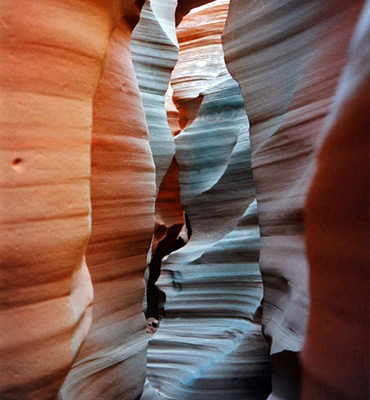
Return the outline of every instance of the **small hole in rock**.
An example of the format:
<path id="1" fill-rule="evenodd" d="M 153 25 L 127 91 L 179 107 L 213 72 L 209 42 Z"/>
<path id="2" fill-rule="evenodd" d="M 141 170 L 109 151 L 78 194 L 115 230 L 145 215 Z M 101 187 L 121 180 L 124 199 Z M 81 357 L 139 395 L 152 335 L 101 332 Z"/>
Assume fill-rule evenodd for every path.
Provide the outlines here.
<path id="1" fill-rule="evenodd" d="M 21 158 L 17 158 L 13 160 L 12 165 L 15 166 L 19 165 L 22 161 L 22 160 Z"/>

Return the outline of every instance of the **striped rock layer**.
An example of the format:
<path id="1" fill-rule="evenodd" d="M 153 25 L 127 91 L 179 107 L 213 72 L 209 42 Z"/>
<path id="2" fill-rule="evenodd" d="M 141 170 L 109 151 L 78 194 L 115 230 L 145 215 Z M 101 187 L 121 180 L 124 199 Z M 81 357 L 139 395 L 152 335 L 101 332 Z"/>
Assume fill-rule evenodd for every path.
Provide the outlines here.
<path id="1" fill-rule="evenodd" d="M 130 56 L 131 26 L 123 20 L 116 28 L 109 43 L 105 70 L 100 80 L 94 96 L 93 105 L 92 161 L 91 188 L 92 216 L 92 230 L 86 254 L 94 289 L 93 318 L 92 327 L 75 363 L 62 388 L 60 396 L 63 400 L 82 399 L 112 399 L 116 398 L 135 399 L 142 393 L 145 377 L 147 340 L 145 330 L 145 321 L 142 309 L 142 301 L 144 293 L 144 273 L 146 266 L 146 258 L 152 234 L 155 191 L 155 177 L 144 114 Z"/>
<path id="2" fill-rule="evenodd" d="M 270 391 L 269 349 L 261 332 L 259 308 L 262 296 L 262 283 L 258 265 L 259 247 L 259 234 L 256 205 L 250 165 L 248 122 L 239 88 L 227 72 L 224 62 L 220 38 L 228 10 L 228 1 L 218 1 L 210 6 L 190 14 L 184 18 L 178 29 L 180 48 L 179 60 L 171 79 L 175 103 L 179 106 L 180 119 L 186 127 L 175 139 L 182 205 L 190 220 L 192 235 L 188 245 L 168 256 L 162 263 L 162 274 L 159 281 L 160 287 L 166 294 L 166 315 L 156 335 L 151 339 L 148 354 L 148 382 L 142 399 L 158 398 L 169 399 L 265 399 Z M 196 65 L 200 59 L 203 65 Z"/>
<path id="3" fill-rule="evenodd" d="M 178 168 L 173 159 L 175 151 L 174 141 L 167 117 L 165 105 L 165 96 L 169 83 L 172 70 L 178 58 L 178 45 L 175 27 L 175 12 L 177 5 L 177 0 L 172 0 L 165 3 L 160 0 L 146 0 L 141 13 L 139 22 L 134 30 L 131 43 L 133 63 L 139 86 L 149 133 L 149 141 L 155 164 L 156 174 L 156 187 L 155 226 L 151 249 L 148 255 L 148 268 L 146 272 L 147 291 L 144 303 L 147 318 L 158 318 L 158 297 L 157 290 L 154 285 L 160 275 L 161 261 L 164 256 L 170 253 L 184 222 L 183 211 L 180 201 L 178 178 Z"/>
<path id="4" fill-rule="evenodd" d="M 177 4 L 177 0 L 167 0 L 165 6 L 162 0 L 147 0 L 144 5 L 140 16 L 140 20 L 134 30 L 131 43 L 133 62 L 139 86 L 149 132 L 149 140 L 156 168 L 156 175 L 157 193 L 164 177 L 172 161 L 175 150 L 172 134 L 169 127 L 165 107 L 165 94 L 167 90 L 172 70 L 178 58 L 178 44 L 176 35 L 174 15 Z"/>
<path id="5" fill-rule="evenodd" d="M 362 400 L 369 395 L 369 275 L 368 271 L 369 203 L 369 77 L 370 9 L 369 0 L 358 23 L 343 71 L 347 48 L 364 1 L 358 0 L 232 0 L 221 50 L 221 36 L 229 2 L 221 0 L 193 12 L 189 11 L 209 0 L 184 0 L 174 1 L 147 0 L 132 42 L 131 33 L 145 0 L 40 0 L 36 2 L 1 0 L 0 131 L 0 399 L 57 399 L 69 400 L 89 399 L 247 399 Z M 189 218 L 193 234 L 188 244 L 165 259 L 160 285 L 167 295 L 166 318 L 149 344 L 147 381 L 145 377 L 147 340 L 142 305 L 146 260 L 154 226 L 181 227 L 183 207 Z M 180 60 L 172 78 L 173 105 L 165 111 L 165 95 L 179 49 L 174 27 L 179 23 Z M 303 347 L 303 392 L 297 356 Z M 155 255 L 160 235 L 156 230 L 152 248 Z M 134 55 L 135 73 L 131 61 L 130 42 Z M 308 262 L 310 266 L 310 290 L 308 294 Z M 316 148 L 321 148 L 314 163 Z"/>
<path id="6" fill-rule="evenodd" d="M 260 264 L 264 286 L 263 330 L 271 345 L 273 380 L 273 391 L 269 399 L 295 399 L 299 397 L 300 380 L 298 360 L 296 355 L 303 347 L 309 303 L 308 284 L 308 268 L 304 245 L 303 207 L 312 173 L 312 162 L 316 143 L 330 106 L 340 73 L 343 67 L 346 51 L 362 1 L 325 2 L 319 1 L 254 1 L 232 0 L 223 39 L 227 67 L 241 87 L 250 123 L 250 134 L 253 176 L 255 180 L 261 235 L 261 251 Z"/>
<path id="7" fill-rule="evenodd" d="M 93 95 L 101 73 L 110 35 L 123 14 L 131 7 L 132 1 L 107 1 L 95 0 L 71 2 L 66 0 L 29 2 L 3 0 L 1 4 L 1 60 L 0 87 L 2 104 L 0 114 L 1 140 L 0 253 L 0 329 L 1 333 L 0 356 L 0 399 L 51 399 L 55 397 L 88 331 L 91 321 L 92 286 L 84 255 L 90 232 L 90 153 Z"/>

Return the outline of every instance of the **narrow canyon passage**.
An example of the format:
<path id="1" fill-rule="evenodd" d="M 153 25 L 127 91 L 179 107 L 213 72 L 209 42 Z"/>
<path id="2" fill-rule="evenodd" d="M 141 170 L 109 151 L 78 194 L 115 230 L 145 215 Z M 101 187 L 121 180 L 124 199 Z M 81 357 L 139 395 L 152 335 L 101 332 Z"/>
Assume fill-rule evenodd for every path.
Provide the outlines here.
<path id="1" fill-rule="evenodd" d="M 193 10 L 183 18 L 176 31 L 180 49 L 177 63 L 171 75 L 167 108 L 175 139 L 175 159 L 178 166 L 181 203 L 188 216 L 192 231 L 192 236 L 186 246 L 174 252 L 163 261 L 159 287 L 166 295 L 165 316 L 158 331 L 150 340 L 148 352 L 147 386 L 142 398 L 221 399 L 266 398 L 271 391 L 270 384 L 269 349 L 261 331 L 259 308 L 263 294 L 261 276 L 259 270 L 259 233 L 257 211 L 250 160 L 249 125 L 242 96 L 237 84 L 228 73 L 224 60 L 221 37 L 228 13 L 229 1 L 221 0 Z M 166 205 L 169 209 L 174 204 L 168 201 Z"/>
<path id="2" fill-rule="evenodd" d="M 369 293 L 370 125 L 370 0 L 38 0 L 0 0 L 0 400 L 364 400 L 370 393 Z"/>

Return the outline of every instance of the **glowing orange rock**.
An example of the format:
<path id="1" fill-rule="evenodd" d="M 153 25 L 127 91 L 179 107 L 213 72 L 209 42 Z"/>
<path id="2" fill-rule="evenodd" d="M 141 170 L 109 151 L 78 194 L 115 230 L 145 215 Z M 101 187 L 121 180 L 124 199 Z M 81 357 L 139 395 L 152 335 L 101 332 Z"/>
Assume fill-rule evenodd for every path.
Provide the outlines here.
<path id="1" fill-rule="evenodd" d="M 103 0 L 49 2 L 45 0 L 36 2 L 20 1 L 1 1 L 1 59 L 0 86 L 2 103 L 0 117 L 1 132 L 0 143 L 1 152 L 0 237 L 1 278 L 0 319 L 1 342 L 0 349 L 0 399 L 54 399 L 86 335 L 91 321 L 92 287 L 84 256 L 90 228 L 90 152 L 92 117 L 92 100 L 97 83 L 104 66 L 104 59 L 110 35 L 116 24 L 131 5 L 133 1 Z M 149 175 L 152 167 L 147 165 Z"/>
<path id="2" fill-rule="evenodd" d="M 61 391 L 62 399 L 107 399 L 118 398 L 137 399 L 143 388 L 146 370 L 146 351 L 147 341 L 142 304 L 144 293 L 144 272 L 153 229 L 155 186 L 154 164 L 151 155 L 144 114 L 130 56 L 131 27 L 122 21 L 113 34 L 108 47 L 106 68 L 95 93 L 93 107 L 92 171 L 91 186 L 92 212 L 92 230 L 86 256 L 94 288 L 93 321 L 91 330 L 71 371 Z"/>

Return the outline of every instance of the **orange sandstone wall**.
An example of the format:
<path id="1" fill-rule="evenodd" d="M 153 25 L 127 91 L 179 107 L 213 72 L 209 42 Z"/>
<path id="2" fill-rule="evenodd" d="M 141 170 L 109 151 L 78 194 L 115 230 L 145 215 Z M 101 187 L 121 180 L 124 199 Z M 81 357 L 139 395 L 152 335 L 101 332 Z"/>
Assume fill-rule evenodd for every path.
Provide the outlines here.
<path id="1" fill-rule="evenodd" d="M 90 228 L 90 151 L 92 116 L 92 98 L 102 70 L 109 37 L 116 23 L 132 2 L 106 1 L 101 0 L 77 1 L 64 0 L 35 2 L 2 0 L 0 5 L 1 17 L 1 70 L 0 74 L 1 108 L 0 112 L 1 142 L 0 250 L 1 268 L 0 328 L 1 332 L 0 363 L 0 399 L 47 399 L 54 398 L 86 335 L 91 321 L 92 287 L 84 256 Z"/>
<path id="2" fill-rule="evenodd" d="M 109 38 L 122 15 L 130 11 L 130 25 L 133 1 L 32 1 L 1 1 L 1 65 L 0 85 L 2 106 L 0 111 L 1 143 L 0 249 L 1 267 L 0 327 L 1 331 L 0 364 L 0 399 L 54 399 L 91 325 L 92 286 L 84 255 L 89 236 L 92 210 L 92 233 L 86 255 L 95 289 L 92 330 L 59 396 L 68 399 L 112 398 L 123 395 L 133 399 L 140 395 L 145 374 L 145 325 L 141 307 L 144 290 L 143 275 L 152 231 L 155 188 L 154 168 L 149 147 L 144 117 L 129 55 L 130 28 L 121 23 L 110 43 L 107 56 Z M 94 134 L 91 166 L 91 134 L 93 111 L 93 96 L 106 62 L 108 67 L 94 98 Z M 90 205 L 90 177 L 92 205 Z"/>
<path id="3" fill-rule="evenodd" d="M 179 73 L 174 99 L 181 112 L 178 122 L 172 109 L 172 129 L 187 128 L 176 138 L 182 201 L 193 223 L 194 237 L 189 245 L 167 258 L 161 283 L 168 293 L 167 318 L 151 343 L 149 354 L 149 379 L 143 399 L 153 400 L 160 395 L 178 399 L 265 397 L 269 379 L 268 348 L 261 333 L 258 307 L 262 296 L 261 266 L 264 293 L 263 330 L 270 343 L 274 385 L 269 400 L 299 398 L 300 378 L 297 357 L 304 343 L 309 300 L 304 242 L 303 208 L 311 178 L 311 187 L 305 209 L 307 254 L 311 270 L 311 306 L 303 356 L 304 378 L 303 399 L 361 400 L 369 394 L 368 239 L 369 138 L 369 1 L 358 26 L 331 113 L 325 121 L 344 62 L 346 50 L 363 1 L 279 0 L 233 0 L 223 38 L 228 68 L 240 85 L 251 126 L 250 150 L 247 132 L 248 120 L 236 85 L 219 63 L 202 69 L 194 87 L 180 84 L 190 72 Z M 152 235 L 156 185 L 158 194 L 156 218 L 163 226 L 182 224 L 176 166 L 171 163 L 174 147 L 164 110 L 164 95 L 178 49 L 173 27 L 194 7 L 208 0 L 180 0 L 174 16 L 175 2 L 147 1 L 141 47 L 146 50 L 158 44 L 151 60 L 140 58 L 138 77 L 146 91 L 147 117 L 157 172 L 155 176 L 144 113 L 130 55 L 131 32 L 144 0 L 112 0 L 0 0 L 0 72 L 0 399 L 54 399 L 73 363 L 58 397 L 64 400 L 85 399 L 139 398 L 144 386 L 147 343 L 142 305 L 146 256 Z M 321 129 L 323 143 L 312 179 L 312 160 Z M 250 153 L 258 203 L 258 217 L 249 162 Z M 223 22 L 214 23 L 218 47 Z M 258 265 L 259 227 L 261 231 L 261 257 Z M 201 27 L 192 39 L 204 36 Z M 157 37 L 147 27 L 155 27 Z"/>
<path id="4" fill-rule="evenodd" d="M 61 391 L 61 397 L 66 400 L 81 399 L 111 399 L 115 398 L 136 399 L 141 393 L 145 379 L 147 342 L 142 304 L 144 293 L 144 272 L 153 229 L 155 186 L 154 166 L 150 150 L 145 117 L 130 57 L 131 27 L 122 21 L 115 30 L 108 46 L 106 68 L 95 93 L 93 103 L 92 168 L 91 187 L 92 213 L 92 230 L 86 255 L 94 289 L 93 323 L 86 341 Z"/>

